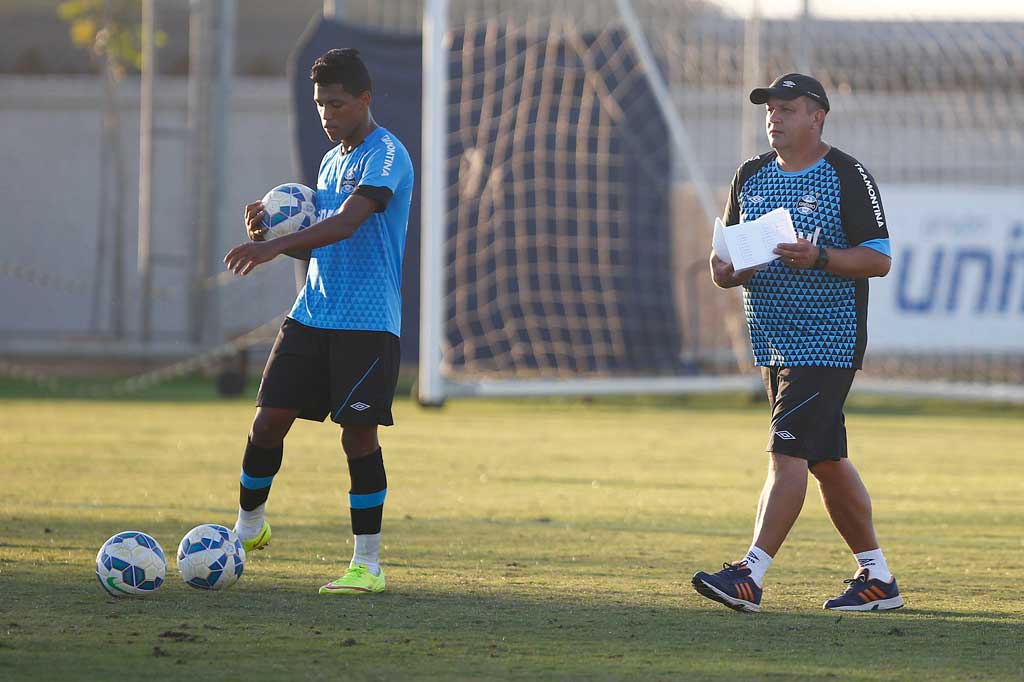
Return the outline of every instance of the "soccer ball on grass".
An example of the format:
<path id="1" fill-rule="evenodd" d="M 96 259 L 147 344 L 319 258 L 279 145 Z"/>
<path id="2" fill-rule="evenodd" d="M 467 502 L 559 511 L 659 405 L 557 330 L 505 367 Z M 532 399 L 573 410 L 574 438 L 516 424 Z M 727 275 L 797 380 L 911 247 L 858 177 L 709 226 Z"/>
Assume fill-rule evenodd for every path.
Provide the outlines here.
<path id="1" fill-rule="evenodd" d="M 216 590 L 225 589 L 236 582 L 244 570 L 245 554 L 241 541 L 232 530 L 217 524 L 204 524 L 191 529 L 182 539 L 177 550 L 177 565 L 182 578 L 186 584 L 199 589 Z"/>
<path id="2" fill-rule="evenodd" d="M 166 573 L 166 556 L 160 545 L 151 535 L 138 531 L 123 531 L 109 538 L 101 547 L 96 558 L 96 575 L 102 587 L 114 597 L 133 596 L 145 596 L 154 592 L 163 584 Z"/>

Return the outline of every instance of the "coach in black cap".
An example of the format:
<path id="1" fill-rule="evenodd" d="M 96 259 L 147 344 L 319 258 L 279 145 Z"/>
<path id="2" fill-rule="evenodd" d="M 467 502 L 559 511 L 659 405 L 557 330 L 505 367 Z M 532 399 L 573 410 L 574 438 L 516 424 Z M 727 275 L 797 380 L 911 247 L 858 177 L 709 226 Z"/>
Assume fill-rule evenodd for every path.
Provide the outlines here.
<path id="1" fill-rule="evenodd" d="M 722 222 L 728 226 L 756 220 L 777 209 L 788 209 L 796 234 L 794 243 L 778 243 L 773 253 L 779 257 L 759 269 L 735 270 L 727 254 L 712 250 L 710 262 L 713 283 L 722 288 L 741 286 L 755 364 L 759 367 L 771 409 L 767 447 L 770 463 L 755 517 L 754 541 L 745 555 L 739 554 L 719 572 L 697 572 L 691 581 L 699 594 L 739 611 L 759 611 L 767 572 L 803 507 L 809 475 L 816 479 L 828 515 L 853 556 L 858 570 L 843 592 L 823 602 L 824 609 L 870 611 L 896 609 L 905 604 L 875 534 L 870 496 L 848 454 L 844 404 L 867 347 L 868 278 L 886 276 L 891 265 L 888 229 L 878 187 L 863 163 L 822 140 L 822 130 L 831 105 L 820 82 L 805 74 L 789 73 L 750 93 L 750 101 L 764 108 L 765 133 L 772 149 L 744 162 L 735 174 Z M 740 462 L 726 461 L 724 468 L 741 466 Z"/>
<path id="2" fill-rule="evenodd" d="M 791 73 L 778 77 L 768 88 L 756 88 L 750 94 L 750 102 L 760 105 L 767 103 L 772 96 L 787 100 L 792 100 L 802 96 L 807 96 L 820 104 L 827 113 L 830 107 L 826 92 L 820 82 L 812 77 L 797 73 Z"/>

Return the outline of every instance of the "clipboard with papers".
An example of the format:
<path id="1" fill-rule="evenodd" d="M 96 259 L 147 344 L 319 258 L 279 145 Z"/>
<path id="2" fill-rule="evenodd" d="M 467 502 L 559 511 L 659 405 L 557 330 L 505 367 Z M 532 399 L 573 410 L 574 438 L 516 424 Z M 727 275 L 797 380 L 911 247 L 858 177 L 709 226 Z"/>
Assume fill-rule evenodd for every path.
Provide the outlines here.
<path id="1" fill-rule="evenodd" d="M 719 258 L 732 264 L 736 272 L 763 267 L 779 257 L 773 251 L 779 243 L 797 243 L 797 236 L 790 212 L 785 208 L 778 208 L 754 220 L 730 226 L 724 226 L 720 219 L 716 218 L 712 242 L 712 246 Z"/>

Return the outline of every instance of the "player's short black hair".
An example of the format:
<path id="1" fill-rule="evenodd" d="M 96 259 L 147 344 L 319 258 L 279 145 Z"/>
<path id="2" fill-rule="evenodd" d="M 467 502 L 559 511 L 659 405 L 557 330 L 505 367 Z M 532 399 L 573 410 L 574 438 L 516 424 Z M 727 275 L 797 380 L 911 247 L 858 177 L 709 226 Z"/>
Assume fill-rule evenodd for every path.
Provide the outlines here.
<path id="1" fill-rule="evenodd" d="M 318 58 L 314 63 L 311 69 L 310 77 L 313 82 L 321 86 L 339 84 L 351 95 L 357 96 L 367 91 L 372 91 L 372 84 L 368 70 L 355 48 L 331 49 Z"/>

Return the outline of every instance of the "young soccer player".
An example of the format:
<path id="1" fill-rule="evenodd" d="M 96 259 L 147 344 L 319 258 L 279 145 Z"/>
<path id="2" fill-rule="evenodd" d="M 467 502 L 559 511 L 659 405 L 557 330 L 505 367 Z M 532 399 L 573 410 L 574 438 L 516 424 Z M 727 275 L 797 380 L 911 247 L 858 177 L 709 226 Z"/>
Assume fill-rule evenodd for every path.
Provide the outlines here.
<path id="1" fill-rule="evenodd" d="M 822 130 L 830 106 L 824 89 L 816 79 L 800 74 L 788 74 L 751 93 L 750 101 L 766 107 L 766 130 L 773 150 L 745 162 L 735 174 L 724 218 L 726 225 L 754 219 L 782 206 L 790 210 L 797 231 L 805 236 L 795 244 L 779 244 L 775 252 L 779 257 L 763 270 L 738 273 L 712 251 L 710 262 L 713 280 L 721 288 L 744 286 L 744 305 L 756 363 L 760 368 L 772 411 L 767 450 L 770 454 L 768 474 L 757 508 L 753 542 L 744 558 L 715 573 L 698 572 L 691 581 L 699 594 L 741 611 L 759 611 L 765 574 L 802 509 L 809 472 L 816 477 L 823 502 L 832 522 L 853 553 L 859 569 L 842 594 L 824 603 L 824 609 L 879 610 L 898 608 L 904 603 L 875 535 L 869 494 L 848 457 L 843 405 L 865 352 L 868 278 L 887 275 L 890 267 L 889 238 L 879 193 L 873 178 L 858 161 L 821 140 Z"/>
<path id="2" fill-rule="evenodd" d="M 377 427 L 393 425 L 391 406 L 398 377 L 402 265 L 413 184 L 413 168 L 408 152 L 394 134 L 376 123 L 370 111 L 372 88 L 369 74 L 356 49 L 333 49 L 318 58 L 311 69 L 315 101 L 326 135 L 338 145 L 324 155 L 317 183 L 318 223 L 304 230 L 265 242 L 261 219 L 265 208 L 257 201 L 245 207 L 245 222 L 252 242 L 235 247 L 223 258 L 228 269 L 242 276 L 282 253 L 309 260 L 307 279 L 279 333 L 266 366 L 257 399 L 257 407 L 242 462 L 238 519 L 235 528 L 247 551 L 264 548 L 272 537 L 264 510 L 272 482 L 282 463 L 284 438 L 296 418 L 322 421 L 328 416 L 341 427 L 341 445 L 347 459 L 350 478 L 349 505 L 354 544 L 353 558 L 344 576 L 321 587 L 320 594 L 344 595 L 382 592 L 386 583 L 379 559 L 382 513 L 388 486 Z"/>

